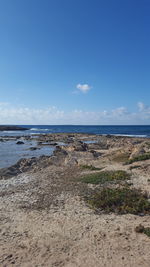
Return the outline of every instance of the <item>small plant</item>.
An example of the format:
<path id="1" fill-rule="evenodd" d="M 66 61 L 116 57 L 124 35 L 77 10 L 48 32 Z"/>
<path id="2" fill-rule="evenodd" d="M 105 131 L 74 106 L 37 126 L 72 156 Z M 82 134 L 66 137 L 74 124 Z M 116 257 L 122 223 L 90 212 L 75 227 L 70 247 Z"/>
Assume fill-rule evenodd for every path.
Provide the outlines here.
<path id="1" fill-rule="evenodd" d="M 82 169 L 95 170 L 101 170 L 103 168 L 98 168 L 91 165 L 82 165 L 80 166 Z"/>
<path id="2" fill-rule="evenodd" d="M 132 164 L 134 162 L 146 160 L 150 159 L 150 153 L 143 153 L 145 154 L 134 157 L 133 158 L 128 160 L 127 162 L 126 160 L 126 164 Z"/>
<path id="3" fill-rule="evenodd" d="M 118 170 L 116 171 L 103 171 L 98 173 L 90 174 L 87 175 L 81 178 L 81 181 L 85 183 L 98 184 L 102 183 L 102 184 L 106 182 L 114 182 L 124 180 L 126 180 L 130 178 L 130 175 L 126 172 L 122 170 Z"/>
<path id="4" fill-rule="evenodd" d="M 95 209 L 98 210 L 102 210 L 107 213 L 112 212 L 114 212 L 120 214 L 125 214 L 129 213 L 134 214 L 150 214 L 150 202 L 148 201 L 148 197 L 146 193 L 144 194 L 139 190 L 135 189 L 131 189 L 127 187 L 122 187 L 124 188 L 114 188 L 116 189 L 108 188 L 104 188 L 101 190 L 96 191 L 91 193 L 91 195 L 86 198 L 86 200 L 90 207 Z"/>
<path id="5" fill-rule="evenodd" d="M 144 227 L 144 234 L 146 234 L 149 238 L 150 236 L 150 227 L 146 227 L 145 229 Z"/>
<path id="6" fill-rule="evenodd" d="M 149 238 L 150 236 L 150 227 L 144 227 L 144 226 L 140 224 L 140 225 L 135 227 L 135 232 L 139 233 L 143 233 L 147 235 Z"/>

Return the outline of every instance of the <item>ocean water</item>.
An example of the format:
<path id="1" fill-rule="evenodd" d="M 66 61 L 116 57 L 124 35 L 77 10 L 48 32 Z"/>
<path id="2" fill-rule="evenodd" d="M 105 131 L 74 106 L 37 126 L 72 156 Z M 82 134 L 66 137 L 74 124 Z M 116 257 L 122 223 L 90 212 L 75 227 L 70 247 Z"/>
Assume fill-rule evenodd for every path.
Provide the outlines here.
<path id="1" fill-rule="evenodd" d="M 0 136 L 15 136 L 39 134 L 50 133 L 84 133 L 95 134 L 106 135 L 108 134 L 113 135 L 117 135 L 141 137 L 150 137 L 150 125 L 140 126 L 142 125 L 126 126 L 98 126 L 90 126 L 84 125 L 86 126 L 76 125 L 27 125 L 21 125 L 30 129 L 26 131 L 6 131 L 0 132 Z"/>
<path id="2" fill-rule="evenodd" d="M 30 148 L 35 147 L 37 147 L 37 142 L 35 141 L 21 140 L 25 143 L 21 145 L 17 145 L 16 142 L 18 141 L 12 141 L 11 140 L 4 142 L 0 142 L 0 168 L 3 168 L 8 167 L 14 164 L 19 160 L 22 158 L 26 158 L 39 157 L 43 155 L 49 156 L 52 155 L 53 151 L 54 151 L 55 147 L 51 146 L 42 146 L 37 148 L 39 149 L 35 150 L 30 150 Z"/>

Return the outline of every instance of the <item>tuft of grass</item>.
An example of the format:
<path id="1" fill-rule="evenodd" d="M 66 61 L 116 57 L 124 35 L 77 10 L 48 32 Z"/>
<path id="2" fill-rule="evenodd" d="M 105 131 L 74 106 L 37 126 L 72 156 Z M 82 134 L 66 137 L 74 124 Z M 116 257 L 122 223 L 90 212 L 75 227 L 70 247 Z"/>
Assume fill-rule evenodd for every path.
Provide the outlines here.
<path id="1" fill-rule="evenodd" d="M 135 232 L 139 233 L 143 233 L 147 235 L 149 238 L 150 236 L 150 227 L 144 227 L 144 226 L 140 224 L 140 225 L 135 227 Z"/>
<path id="2" fill-rule="evenodd" d="M 150 236 L 150 227 L 146 227 L 145 229 L 144 227 L 144 234 L 146 234 L 149 238 Z"/>
<path id="3" fill-rule="evenodd" d="M 144 195 L 140 190 L 134 189 L 132 189 L 125 187 L 121 188 L 114 188 L 116 189 L 108 188 L 103 188 L 102 190 L 98 191 L 92 192 L 90 196 L 86 197 L 86 200 L 90 207 L 97 210 L 102 210 L 107 213 L 112 212 L 114 212 L 118 214 L 125 214 L 129 213 L 134 214 L 150 214 L 150 202 L 148 201 L 148 197 L 146 193 Z"/>
<path id="4" fill-rule="evenodd" d="M 141 161 L 145 160 L 150 159 L 150 153 L 143 153 L 145 154 L 134 157 L 133 158 L 128 160 L 127 162 L 126 160 L 126 164 L 132 164 L 134 162 Z"/>
<path id="5" fill-rule="evenodd" d="M 91 165 L 81 165 L 79 166 L 83 169 L 94 170 L 101 170 L 103 168 L 98 168 Z"/>
<path id="6" fill-rule="evenodd" d="M 81 181 L 85 183 L 96 184 L 100 184 L 100 183 L 102 184 L 106 182 L 114 182 L 124 180 L 126 180 L 130 178 L 130 174 L 129 174 L 126 172 L 122 170 L 119 170 L 115 171 L 104 171 L 97 173 L 90 174 L 86 175 L 85 176 L 81 178 Z"/>

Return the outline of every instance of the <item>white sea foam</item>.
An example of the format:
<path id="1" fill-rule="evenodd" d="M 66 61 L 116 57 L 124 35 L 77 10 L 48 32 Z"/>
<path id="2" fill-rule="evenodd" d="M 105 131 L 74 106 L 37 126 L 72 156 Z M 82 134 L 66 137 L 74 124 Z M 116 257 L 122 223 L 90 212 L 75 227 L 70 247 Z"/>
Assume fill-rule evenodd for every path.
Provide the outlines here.
<path id="1" fill-rule="evenodd" d="M 30 131 L 49 131 L 51 129 L 47 129 L 37 128 L 31 128 Z"/>
<path id="2" fill-rule="evenodd" d="M 21 133 L 21 132 L 17 130 L 15 131 L 1 131 L 4 133 Z"/>
<path id="3" fill-rule="evenodd" d="M 111 135 L 112 136 L 116 136 L 129 137 L 140 137 L 138 138 L 142 137 L 145 138 L 149 136 L 147 135 L 138 135 L 134 134 L 136 135 L 128 134 L 100 134 L 103 136 Z"/>
<path id="4" fill-rule="evenodd" d="M 139 135 L 125 134 L 110 134 L 116 136 L 121 136 L 134 137 L 149 137 L 146 135 Z"/>

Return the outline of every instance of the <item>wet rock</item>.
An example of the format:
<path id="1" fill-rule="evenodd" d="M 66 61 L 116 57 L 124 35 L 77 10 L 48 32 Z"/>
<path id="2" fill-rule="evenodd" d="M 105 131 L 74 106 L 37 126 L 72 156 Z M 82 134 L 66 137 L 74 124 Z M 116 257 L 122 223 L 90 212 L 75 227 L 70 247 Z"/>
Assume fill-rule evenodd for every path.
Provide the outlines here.
<path id="1" fill-rule="evenodd" d="M 50 142 L 52 143 L 48 143 L 48 145 L 57 146 L 59 144 L 55 142 Z"/>
<path id="2" fill-rule="evenodd" d="M 21 145 L 25 143 L 22 141 L 17 141 L 16 143 L 17 145 Z"/>
<path id="3" fill-rule="evenodd" d="M 40 141 L 39 140 L 38 145 L 42 145 L 42 141 Z"/>
<path id="4" fill-rule="evenodd" d="M 30 147 L 29 150 L 34 151 L 41 148 L 36 147 Z"/>

